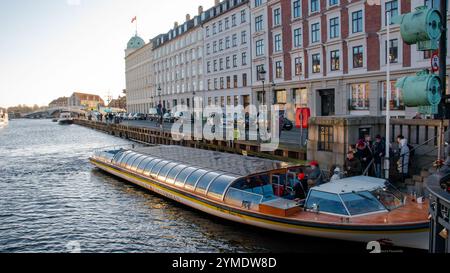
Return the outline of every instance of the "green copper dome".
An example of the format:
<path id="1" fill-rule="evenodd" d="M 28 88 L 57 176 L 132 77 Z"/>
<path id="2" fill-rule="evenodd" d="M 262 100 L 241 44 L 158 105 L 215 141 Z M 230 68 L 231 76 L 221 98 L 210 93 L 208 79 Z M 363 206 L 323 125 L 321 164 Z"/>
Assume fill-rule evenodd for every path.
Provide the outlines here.
<path id="1" fill-rule="evenodd" d="M 136 35 L 137 36 L 132 37 L 129 41 L 127 45 L 127 49 L 138 49 L 144 46 L 145 45 L 145 41 L 143 39 Z"/>

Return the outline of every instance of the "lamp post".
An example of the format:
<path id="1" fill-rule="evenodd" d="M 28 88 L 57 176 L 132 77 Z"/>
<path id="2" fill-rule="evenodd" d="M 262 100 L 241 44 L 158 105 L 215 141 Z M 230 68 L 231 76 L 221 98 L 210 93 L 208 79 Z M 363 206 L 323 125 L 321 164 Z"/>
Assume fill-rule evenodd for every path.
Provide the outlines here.
<path id="1" fill-rule="evenodd" d="M 259 77 L 262 82 L 262 99 L 261 97 L 262 101 L 261 104 L 264 105 L 265 105 L 265 76 L 267 72 L 265 70 L 263 66 L 259 71 L 258 74 L 259 72 Z"/>
<path id="2" fill-rule="evenodd" d="M 386 93 L 387 91 L 386 98 L 386 138 L 385 171 L 385 178 L 389 180 L 390 174 L 390 140 L 391 136 L 390 127 L 391 112 L 390 114 L 391 92 L 391 65 L 390 67 L 391 61 L 390 35 L 391 15 L 391 11 L 386 11 L 386 21 L 387 37 L 386 35 L 387 50 L 386 54 L 388 55 L 386 58 L 387 63 L 386 70 L 387 70 L 386 77 Z"/>
<path id="3" fill-rule="evenodd" d="M 160 123 L 162 129 L 163 127 L 163 117 L 164 113 L 163 112 L 163 108 L 161 102 L 161 92 L 162 90 L 160 84 L 158 87 L 158 92 L 159 102 L 158 106 L 160 113 Z"/>

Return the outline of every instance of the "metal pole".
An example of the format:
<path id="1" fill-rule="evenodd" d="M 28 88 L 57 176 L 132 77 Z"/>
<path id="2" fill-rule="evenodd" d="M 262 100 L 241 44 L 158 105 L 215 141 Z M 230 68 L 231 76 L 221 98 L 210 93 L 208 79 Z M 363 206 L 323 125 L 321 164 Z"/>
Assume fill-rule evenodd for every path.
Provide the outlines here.
<path id="1" fill-rule="evenodd" d="M 390 17 L 390 11 L 386 11 L 387 39 L 387 53 L 386 51 L 387 57 L 386 56 L 387 64 L 386 68 L 387 72 L 387 80 L 386 87 L 387 85 L 386 104 L 386 140 L 385 171 L 385 178 L 389 180 L 390 174 L 390 140 L 391 136 L 390 127 L 390 117 L 391 119 L 390 112 L 391 90 L 390 60 L 390 26 L 391 22 Z"/>
<path id="2" fill-rule="evenodd" d="M 447 83 L 446 79 L 447 69 L 447 9 L 448 9 L 447 5 L 447 1 L 440 1 L 440 11 L 442 18 L 442 33 L 439 46 L 439 54 L 440 58 L 439 65 L 440 69 L 439 74 L 442 84 L 443 91 L 444 95 L 444 98 L 446 98 L 446 91 Z M 448 119 L 450 118 L 450 113 L 446 99 L 445 99 L 443 103 L 445 106 L 444 116 Z"/>

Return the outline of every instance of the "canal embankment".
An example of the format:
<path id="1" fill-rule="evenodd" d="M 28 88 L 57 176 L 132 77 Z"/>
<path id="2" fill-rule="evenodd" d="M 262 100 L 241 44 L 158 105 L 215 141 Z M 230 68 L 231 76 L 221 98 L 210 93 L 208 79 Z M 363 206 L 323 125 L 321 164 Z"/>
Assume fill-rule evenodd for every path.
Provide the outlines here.
<path id="1" fill-rule="evenodd" d="M 277 160 L 299 163 L 305 163 L 306 159 L 306 150 L 298 145 L 280 143 L 275 151 L 262 151 L 261 144 L 255 141 L 240 141 L 212 140 L 201 140 L 187 139 L 178 140 L 178 137 L 174 136 L 170 130 L 164 130 L 139 126 L 134 126 L 127 124 L 116 124 L 80 119 L 75 119 L 75 124 L 102 132 L 114 136 L 134 141 L 142 144 L 159 145 L 177 145 L 187 147 L 231 153 Z"/>

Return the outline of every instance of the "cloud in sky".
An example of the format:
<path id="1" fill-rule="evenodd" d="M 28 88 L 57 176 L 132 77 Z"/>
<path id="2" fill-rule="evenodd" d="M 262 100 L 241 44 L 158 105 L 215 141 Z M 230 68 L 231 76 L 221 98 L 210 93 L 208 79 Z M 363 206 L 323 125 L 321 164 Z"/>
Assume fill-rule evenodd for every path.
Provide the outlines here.
<path id="1" fill-rule="evenodd" d="M 129 39 L 134 34 L 135 28 L 130 19 L 137 15 L 139 27 L 139 35 L 147 41 L 158 34 L 167 32 L 175 21 L 182 22 L 188 12 L 196 16 L 199 4 L 207 8 L 213 5 L 213 0 L 201 0 L 197 1 L 181 0 L 152 1 L 148 0 L 45 0 L 40 1 L 30 0 L 0 1 L 0 36 L 2 40 L 0 44 L 0 106 L 5 107 L 20 104 L 34 104 L 45 105 L 59 96 L 69 96 L 73 91 L 94 92 L 105 98 L 109 91 L 116 98 L 125 87 L 125 77 L 124 50 Z"/>

